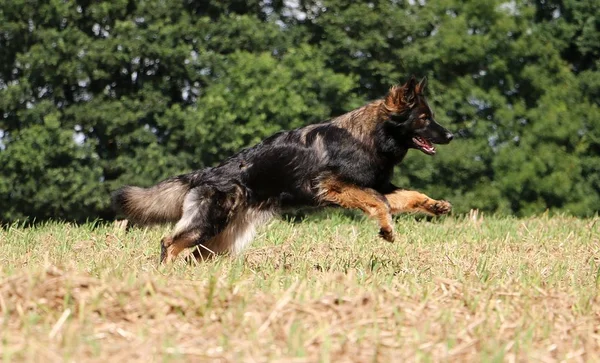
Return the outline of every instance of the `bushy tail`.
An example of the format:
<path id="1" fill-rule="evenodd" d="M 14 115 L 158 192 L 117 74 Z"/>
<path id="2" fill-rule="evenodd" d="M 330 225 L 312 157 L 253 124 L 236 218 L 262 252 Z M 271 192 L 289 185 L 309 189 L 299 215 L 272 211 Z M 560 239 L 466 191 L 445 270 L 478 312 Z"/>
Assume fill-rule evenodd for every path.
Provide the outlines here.
<path id="1" fill-rule="evenodd" d="M 126 186 L 116 191 L 112 195 L 112 201 L 113 205 L 117 211 L 123 214 L 130 220 L 139 224 L 154 224 L 171 222 L 175 222 L 181 218 L 184 199 L 190 189 L 189 184 L 180 178 L 171 178 L 149 188 L 143 188 L 132 186 Z"/>

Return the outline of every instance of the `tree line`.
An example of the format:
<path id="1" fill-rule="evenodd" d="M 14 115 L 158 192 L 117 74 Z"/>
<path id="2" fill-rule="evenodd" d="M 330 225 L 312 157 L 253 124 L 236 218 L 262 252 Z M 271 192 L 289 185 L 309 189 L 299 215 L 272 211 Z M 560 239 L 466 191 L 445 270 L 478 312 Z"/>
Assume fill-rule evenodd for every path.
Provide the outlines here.
<path id="1" fill-rule="evenodd" d="M 600 9 L 595 0 L 481 1 L 433 0 L 422 1 L 262 0 L 116 0 L 112 2 L 11 0 L 0 4 L 0 221 L 62 219 L 78 221 L 114 218 L 109 199 L 109 192 L 125 184 L 150 185 L 165 177 L 209 166 L 275 132 L 329 119 L 384 95 L 392 84 L 402 82 L 412 75 L 429 77 L 429 100 L 438 121 L 456 133 L 456 139 L 432 158 L 414 150 L 396 170 L 396 185 L 421 190 L 436 198 L 450 199 L 458 213 L 477 208 L 487 212 L 523 216 L 551 210 L 584 217 L 599 212 L 600 201 Z"/>

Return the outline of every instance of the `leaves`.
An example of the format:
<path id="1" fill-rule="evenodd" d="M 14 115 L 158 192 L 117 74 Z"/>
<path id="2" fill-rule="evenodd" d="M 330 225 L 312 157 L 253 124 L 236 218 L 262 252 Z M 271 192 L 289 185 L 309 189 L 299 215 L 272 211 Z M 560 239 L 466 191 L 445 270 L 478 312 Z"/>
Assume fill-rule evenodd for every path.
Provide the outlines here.
<path id="1" fill-rule="evenodd" d="M 365 3 L 336 0 L 287 2 L 219 1 L 168 3 L 152 0 L 137 2 L 45 2 L 16 0 L 0 5 L 0 184 L 1 220 L 62 218 L 77 220 L 112 217 L 108 192 L 124 184 L 150 185 L 168 176 L 211 165 L 277 131 L 326 120 L 382 96 L 393 83 L 404 81 L 411 75 L 430 77 L 426 93 L 439 121 L 456 133 L 458 138 L 432 158 L 411 151 L 395 177 L 400 185 L 452 201 L 459 213 L 475 207 L 490 212 L 524 215 L 551 209 L 585 216 L 597 212 L 600 199 L 600 136 L 599 9 L 592 0 L 574 2 L 494 1 L 483 7 L 477 2 L 451 1 L 403 2 L 380 0 Z"/>

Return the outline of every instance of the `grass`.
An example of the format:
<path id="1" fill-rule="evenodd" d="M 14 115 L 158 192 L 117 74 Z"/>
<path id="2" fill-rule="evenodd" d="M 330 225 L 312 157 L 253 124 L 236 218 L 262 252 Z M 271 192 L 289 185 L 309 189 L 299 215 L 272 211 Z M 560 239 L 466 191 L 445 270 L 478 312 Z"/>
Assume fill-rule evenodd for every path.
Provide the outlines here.
<path id="1" fill-rule="evenodd" d="M 12 227 L 0 232 L 0 356 L 6 361 L 104 361 L 109 358 L 121 361 L 221 360 L 226 361 L 464 361 L 596 361 L 600 360 L 600 310 L 598 288 L 600 281 L 600 219 L 579 219 L 562 216 L 521 219 L 473 216 L 426 221 L 406 216 L 396 220 L 397 240 L 393 245 L 379 239 L 374 222 L 333 214 L 326 218 L 309 218 L 301 223 L 275 221 L 263 229 L 241 258 L 220 257 L 207 263 L 187 265 L 180 260 L 170 268 L 158 268 L 158 242 L 169 228 L 135 229 L 126 232 L 107 225 L 53 223 L 30 229 Z"/>

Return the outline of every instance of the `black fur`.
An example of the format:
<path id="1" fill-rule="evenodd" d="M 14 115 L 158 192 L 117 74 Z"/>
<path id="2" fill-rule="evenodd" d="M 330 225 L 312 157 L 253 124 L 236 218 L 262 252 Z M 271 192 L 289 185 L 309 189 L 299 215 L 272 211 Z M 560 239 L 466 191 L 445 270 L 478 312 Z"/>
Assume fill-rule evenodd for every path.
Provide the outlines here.
<path id="1" fill-rule="evenodd" d="M 349 132 L 332 124 L 324 124 L 306 133 L 306 143 L 301 142 L 303 128 L 278 133 L 250 148 L 241 151 L 215 167 L 205 169 L 178 177 L 193 188 L 209 185 L 224 193 L 230 192 L 233 184 L 242 188 L 247 194 L 248 206 L 282 209 L 318 205 L 319 201 L 317 197 L 319 177 L 323 175 L 335 175 L 341 180 L 361 187 L 382 190 L 390 183 L 394 166 L 402 160 L 408 150 L 408 146 L 400 142 L 393 133 L 396 129 L 383 130 L 376 135 L 378 145 L 388 145 L 383 150 L 375 152 L 369 148 L 360 144 Z M 314 144 L 320 135 L 327 156 L 323 159 Z"/>

